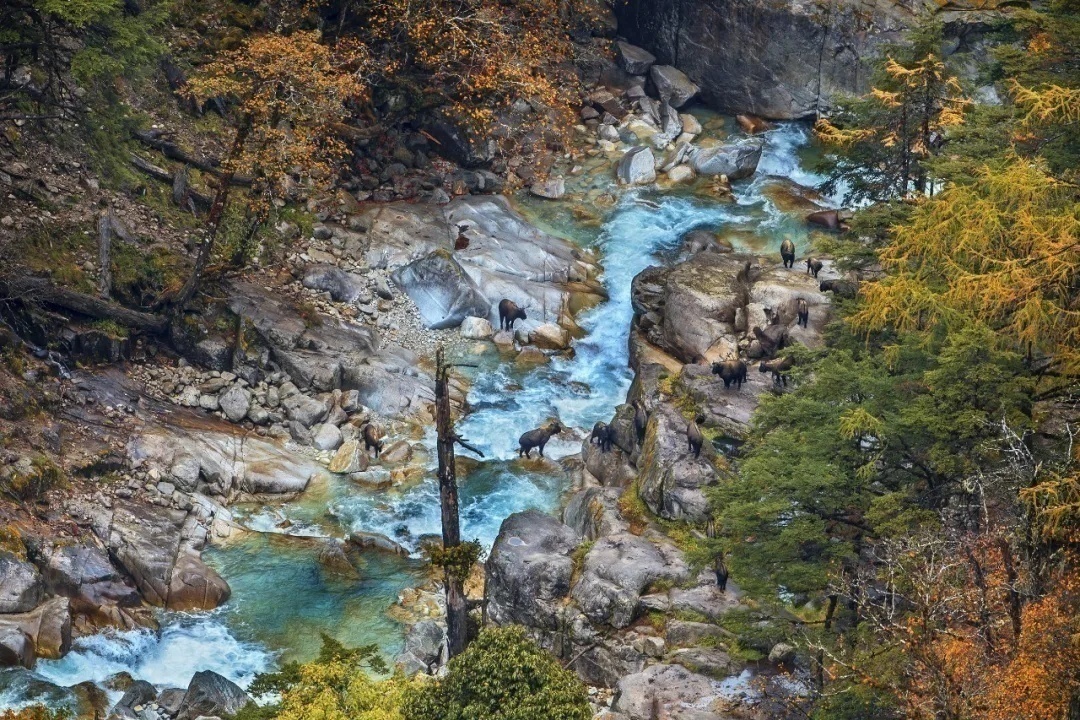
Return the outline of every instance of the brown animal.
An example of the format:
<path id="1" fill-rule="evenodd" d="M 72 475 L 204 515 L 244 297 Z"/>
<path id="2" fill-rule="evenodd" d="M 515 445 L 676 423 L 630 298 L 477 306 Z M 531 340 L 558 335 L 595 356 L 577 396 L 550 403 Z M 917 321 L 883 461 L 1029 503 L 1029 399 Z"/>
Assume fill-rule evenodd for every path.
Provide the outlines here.
<path id="1" fill-rule="evenodd" d="M 374 449 L 376 458 L 378 458 L 380 453 L 383 448 L 383 442 L 382 440 L 383 434 L 379 428 L 372 423 L 366 423 L 362 429 L 362 435 L 366 453 Z"/>
<path id="2" fill-rule="evenodd" d="M 794 365 L 794 360 L 790 357 L 785 357 L 760 362 L 759 370 L 761 373 L 772 372 L 774 383 L 785 388 L 787 381 L 787 374 Z"/>
<path id="3" fill-rule="evenodd" d="M 823 267 L 823 263 L 821 261 L 814 258 L 806 258 L 807 274 L 812 274 L 815 279 L 818 277 L 818 274 Z"/>
<path id="4" fill-rule="evenodd" d="M 732 383 L 736 384 L 737 389 L 741 389 L 742 384 L 747 381 L 747 364 L 741 360 L 736 359 L 713 363 L 712 368 L 712 373 L 720 376 L 725 385 L 725 389 L 728 389 Z"/>
<path id="5" fill-rule="evenodd" d="M 648 414 L 639 400 L 633 400 L 633 406 L 635 409 L 634 424 L 639 445 L 643 442 L 648 421 Z"/>
<path id="6" fill-rule="evenodd" d="M 795 246 L 791 239 L 786 236 L 781 245 L 780 251 L 785 269 L 786 268 L 793 268 L 795 260 Z"/>
<path id="7" fill-rule="evenodd" d="M 797 324 L 805 328 L 808 328 L 808 322 L 809 310 L 807 301 L 803 298 L 798 298 L 796 301 L 796 309 L 798 320 Z"/>
<path id="8" fill-rule="evenodd" d="M 704 441 L 704 437 L 698 425 L 699 422 L 705 422 L 704 416 L 699 415 L 687 425 L 686 433 L 688 442 L 689 450 L 694 453 L 695 458 L 700 456 L 701 449 Z"/>
<path id="9" fill-rule="evenodd" d="M 724 558 L 723 553 L 719 553 L 714 560 L 714 569 L 718 588 L 723 592 L 725 592 L 729 574 Z"/>
<path id="10" fill-rule="evenodd" d="M 552 423 L 545 427 L 532 430 L 525 433 L 519 438 L 519 457 L 523 456 L 527 458 L 531 457 L 531 449 L 538 448 L 539 456 L 543 458 L 543 451 L 546 444 L 550 438 L 563 430 L 563 428 L 558 420 L 552 421 Z"/>
<path id="11" fill-rule="evenodd" d="M 832 291 L 839 297 L 851 299 L 856 297 L 858 290 L 856 284 L 843 280 L 823 280 L 819 285 L 819 291 L 824 292 Z"/>
<path id="12" fill-rule="evenodd" d="M 498 306 L 500 321 L 500 330 L 513 330 L 514 322 L 527 319 L 526 311 L 509 299 L 502 299 Z"/>
<path id="13" fill-rule="evenodd" d="M 594 442 L 600 445 L 601 452 L 606 453 L 612 448 L 614 436 L 614 428 L 601 421 L 595 424 L 590 435 L 590 443 Z"/>
<path id="14" fill-rule="evenodd" d="M 811 213 L 806 216 L 806 221 L 810 224 L 816 225 L 834 231 L 844 229 L 844 225 L 841 219 L 839 211 L 834 209 L 826 209 Z"/>
<path id="15" fill-rule="evenodd" d="M 462 250 L 467 249 L 470 243 L 469 238 L 464 234 L 468 229 L 469 225 L 459 225 L 458 228 L 459 232 L 454 245 L 455 250 Z"/>

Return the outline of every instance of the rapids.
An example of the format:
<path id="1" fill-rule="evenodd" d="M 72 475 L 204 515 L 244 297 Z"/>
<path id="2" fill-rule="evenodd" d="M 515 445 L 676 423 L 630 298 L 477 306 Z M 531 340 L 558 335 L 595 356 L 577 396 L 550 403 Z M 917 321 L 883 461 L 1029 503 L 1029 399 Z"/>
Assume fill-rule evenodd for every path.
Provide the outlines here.
<path id="1" fill-rule="evenodd" d="M 739 250 L 775 253 L 783 234 L 791 234 L 803 251 L 807 238 L 802 216 L 819 180 L 809 168 L 813 151 L 806 126 L 785 123 L 767 133 L 765 150 L 756 176 L 735 185 L 735 204 L 705 199 L 686 190 L 641 189 L 623 193 L 593 229 L 570 218 L 571 202 L 520 198 L 518 207 L 537 224 L 599 250 L 609 300 L 578 319 L 587 334 L 575 343 L 573 357 L 523 372 L 493 352 L 467 358 L 472 384 L 468 399 L 472 412 L 459 423 L 458 430 L 488 456 L 460 481 L 463 536 L 491 545 L 505 516 L 529 508 L 557 511 L 569 481 L 552 463 L 516 462 L 517 436 L 555 416 L 571 429 L 548 444 L 548 456 L 555 459 L 578 452 L 585 431 L 623 402 L 633 376 L 627 366 L 631 279 L 649 265 L 671 260 L 684 233 L 701 226 L 723 232 Z M 228 605 L 208 614 L 164 613 L 160 631 L 113 632 L 80 639 L 66 659 L 39 662 L 35 671 L 0 679 L 0 708 L 25 703 L 41 680 L 60 686 L 103 679 L 121 669 L 161 687 L 186 685 L 195 670 L 212 669 L 246 686 L 254 675 L 286 660 L 311 658 L 323 631 L 348 644 L 377 643 L 390 658 L 402 643 L 402 626 L 385 613 L 403 589 L 415 585 L 420 575 L 419 560 L 374 554 L 364 557 L 359 580 L 329 576 L 320 566 L 311 542 L 283 536 L 341 537 L 354 530 L 384 533 L 415 551 L 422 536 L 440 533 L 437 484 L 431 471 L 421 482 L 400 489 L 366 491 L 341 479 L 320 482 L 294 502 L 271 508 L 252 508 L 239 516 L 255 533 L 241 541 L 207 551 L 204 556 L 229 582 L 234 592 Z M 612 191 L 610 165 L 603 171 L 570 179 L 570 194 L 588 199 Z M 731 121 L 702 113 L 707 135 L 731 131 Z M 423 443 L 434 447 L 433 429 Z"/>

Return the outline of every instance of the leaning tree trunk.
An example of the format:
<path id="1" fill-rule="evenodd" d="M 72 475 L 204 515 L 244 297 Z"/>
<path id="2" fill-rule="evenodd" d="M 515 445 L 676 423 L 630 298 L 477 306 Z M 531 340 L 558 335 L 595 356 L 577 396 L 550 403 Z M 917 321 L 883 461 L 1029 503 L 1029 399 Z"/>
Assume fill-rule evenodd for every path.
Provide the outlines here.
<path id="1" fill-rule="evenodd" d="M 459 503 L 456 479 L 454 443 L 456 439 L 451 418 L 448 381 L 448 369 L 444 360 L 443 350 L 439 347 L 437 359 L 435 401 L 436 407 L 438 470 L 440 494 L 443 546 L 445 551 L 460 545 Z M 447 628 L 449 657 L 454 657 L 465 650 L 467 630 L 467 605 L 464 592 L 464 578 L 448 566 L 445 572 L 445 585 L 447 612 Z"/>
<path id="2" fill-rule="evenodd" d="M 216 239 L 227 203 L 233 179 L 248 136 L 252 128 L 252 118 L 246 117 L 238 127 L 228 156 L 223 164 L 218 187 L 209 211 L 207 221 L 206 235 L 200 245 L 193 270 L 175 301 L 176 308 L 181 311 L 188 305 L 197 291 L 204 272 L 212 255 Z"/>

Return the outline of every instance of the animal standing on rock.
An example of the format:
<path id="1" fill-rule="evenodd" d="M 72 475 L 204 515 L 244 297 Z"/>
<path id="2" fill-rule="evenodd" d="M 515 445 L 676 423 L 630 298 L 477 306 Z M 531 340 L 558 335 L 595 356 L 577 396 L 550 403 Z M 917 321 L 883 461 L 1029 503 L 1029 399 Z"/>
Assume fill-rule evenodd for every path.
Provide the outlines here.
<path id="1" fill-rule="evenodd" d="M 699 457 L 704 440 L 704 437 L 699 427 L 698 422 L 703 423 L 705 419 L 704 415 L 699 415 L 687 425 L 686 433 L 688 442 L 688 449 L 693 453 L 695 458 Z"/>
<path id="2" fill-rule="evenodd" d="M 514 330 L 514 323 L 518 320 L 526 320 L 527 316 L 525 310 L 509 299 L 502 299 L 498 306 L 500 321 L 500 330 Z"/>
<path id="3" fill-rule="evenodd" d="M 812 275 L 817 280 L 818 274 L 823 267 L 823 263 L 821 261 L 814 258 L 809 258 L 806 261 L 807 273 Z"/>
<path id="4" fill-rule="evenodd" d="M 850 299 L 854 299 L 858 291 L 856 284 L 843 280 L 822 280 L 819 286 L 820 292 L 826 292 L 830 291 L 834 292 L 837 296 Z"/>
<path id="5" fill-rule="evenodd" d="M 747 381 L 747 367 L 746 362 L 736 359 L 713 363 L 712 368 L 713 374 L 719 375 L 724 382 L 725 389 L 728 389 L 732 383 L 736 384 L 737 389 L 741 389 L 742 384 Z"/>
<path id="6" fill-rule="evenodd" d="M 761 362 L 759 368 L 760 373 L 772 372 L 773 380 L 775 384 L 781 387 L 786 387 L 787 379 L 787 374 L 794 365 L 794 360 L 790 357 L 778 358 Z"/>
<path id="7" fill-rule="evenodd" d="M 785 237 L 781 245 L 780 251 L 783 261 L 784 267 L 789 269 L 793 268 L 795 260 L 795 246 L 790 237 Z"/>
<path id="8" fill-rule="evenodd" d="M 714 560 L 714 568 L 717 585 L 721 592 L 726 592 L 726 587 L 729 575 L 729 572 L 724 559 L 723 553 L 719 553 Z"/>
<path id="9" fill-rule="evenodd" d="M 463 250 L 468 248 L 470 243 L 469 239 L 465 234 L 469 227 L 468 225 L 458 225 L 458 235 L 453 246 L 455 250 Z"/>
<path id="10" fill-rule="evenodd" d="M 804 328 L 808 328 L 808 322 L 809 310 L 807 301 L 803 298 L 798 298 L 796 301 L 796 311 L 798 319 L 797 324 Z"/>
<path id="11" fill-rule="evenodd" d="M 648 421 L 648 414 L 644 407 L 639 400 L 633 400 L 633 406 L 635 410 L 634 423 L 637 438 L 639 445 L 643 442 Z"/>
<path id="12" fill-rule="evenodd" d="M 601 452 L 605 453 L 612 449 L 614 432 L 613 428 L 604 422 L 600 421 L 595 424 L 590 435 L 590 443 L 594 442 L 600 445 Z"/>
<path id="13" fill-rule="evenodd" d="M 365 448 L 365 452 L 369 452 L 372 448 L 375 451 L 374 456 L 378 458 L 383 448 L 383 442 L 382 440 L 383 434 L 379 428 L 374 424 L 369 422 L 364 425 L 362 429 L 362 436 Z"/>
<path id="14" fill-rule="evenodd" d="M 529 431 L 523 434 L 519 439 L 519 457 L 531 458 L 531 449 L 538 448 L 539 456 L 543 457 L 544 448 L 549 439 L 563 430 L 563 428 L 557 419 L 547 426 Z"/>

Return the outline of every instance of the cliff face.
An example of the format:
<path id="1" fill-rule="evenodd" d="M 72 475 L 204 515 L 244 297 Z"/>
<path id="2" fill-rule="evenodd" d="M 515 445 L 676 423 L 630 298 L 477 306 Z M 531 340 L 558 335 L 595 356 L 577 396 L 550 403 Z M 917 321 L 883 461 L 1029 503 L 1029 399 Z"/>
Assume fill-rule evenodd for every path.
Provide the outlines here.
<path id="1" fill-rule="evenodd" d="M 620 34 L 655 54 L 659 62 L 675 65 L 701 87 L 701 98 L 711 106 L 726 112 L 747 112 L 776 120 L 812 116 L 836 92 L 859 92 L 868 89 L 869 64 L 885 43 L 899 39 L 915 18 L 913 11 L 889 0 L 678 0 L 630 0 L 617 6 Z"/>

